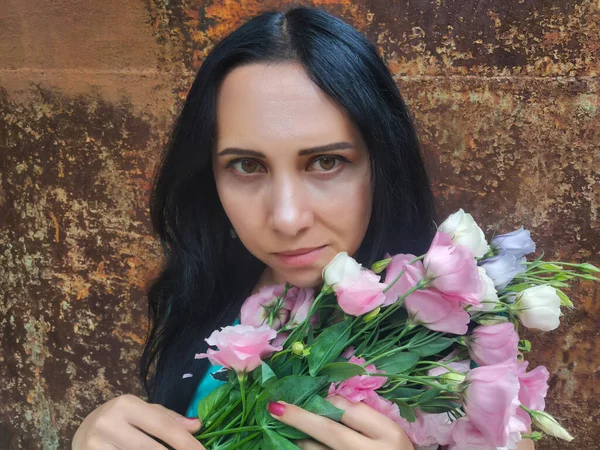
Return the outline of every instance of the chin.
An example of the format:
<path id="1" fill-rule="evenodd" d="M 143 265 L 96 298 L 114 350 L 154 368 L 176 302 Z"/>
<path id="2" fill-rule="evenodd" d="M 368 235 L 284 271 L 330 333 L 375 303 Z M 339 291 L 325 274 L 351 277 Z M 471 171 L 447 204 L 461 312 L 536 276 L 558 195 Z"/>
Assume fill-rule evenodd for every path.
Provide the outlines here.
<path id="1" fill-rule="evenodd" d="M 284 280 L 295 286 L 301 288 L 320 288 L 323 283 L 322 276 L 322 270 L 313 269 L 309 271 L 293 270 L 281 275 L 286 279 Z"/>

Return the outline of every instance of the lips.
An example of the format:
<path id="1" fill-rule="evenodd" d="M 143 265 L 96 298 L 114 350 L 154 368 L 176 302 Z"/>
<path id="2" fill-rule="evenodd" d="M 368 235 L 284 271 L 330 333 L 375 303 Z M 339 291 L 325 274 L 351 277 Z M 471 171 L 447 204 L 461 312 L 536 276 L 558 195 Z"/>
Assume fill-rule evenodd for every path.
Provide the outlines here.
<path id="1" fill-rule="evenodd" d="M 287 268 L 298 268 L 310 266 L 316 262 L 326 250 L 327 244 L 319 247 L 301 248 L 286 252 L 274 253 L 274 255 L 277 259 L 277 265 L 281 265 Z"/>
<path id="2" fill-rule="evenodd" d="M 322 247 L 324 246 L 319 246 L 317 247 L 312 247 L 302 248 L 291 251 L 280 252 L 276 253 L 277 255 L 288 256 L 295 256 L 305 254 Z"/>

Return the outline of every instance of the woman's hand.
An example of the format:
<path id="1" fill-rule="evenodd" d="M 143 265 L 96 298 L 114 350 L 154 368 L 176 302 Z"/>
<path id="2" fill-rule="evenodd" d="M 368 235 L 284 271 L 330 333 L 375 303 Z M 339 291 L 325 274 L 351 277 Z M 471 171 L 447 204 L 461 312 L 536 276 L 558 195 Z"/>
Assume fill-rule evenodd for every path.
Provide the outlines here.
<path id="1" fill-rule="evenodd" d="M 321 450 L 325 449 L 342 450 L 413 450 L 413 447 L 405 432 L 391 419 L 362 403 L 353 403 L 340 396 L 334 396 L 327 399 L 335 406 L 345 411 L 340 423 L 307 411 L 294 405 L 282 402 L 274 402 L 269 405 L 269 411 L 274 418 L 303 432 L 314 438 L 316 440 L 303 440 L 295 443 L 304 450 Z"/>
<path id="2" fill-rule="evenodd" d="M 173 448 L 177 450 L 195 449 L 200 450 L 205 448 L 191 435 L 200 429 L 200 421 L 196 419 L 189 419 L 158 404 L 150 404 L 133 395 L 126 394 L 115 398 L 105 403 L 90 413 L 84 420 L 76 431 L 72 443 L 72 450 L 94 450 L 98 449 L 111 450 L 119 449 L 124 450 L 142 449 L 151 450 L 163 450 L 167 448 L 149 436 L 154 436 Z"/>

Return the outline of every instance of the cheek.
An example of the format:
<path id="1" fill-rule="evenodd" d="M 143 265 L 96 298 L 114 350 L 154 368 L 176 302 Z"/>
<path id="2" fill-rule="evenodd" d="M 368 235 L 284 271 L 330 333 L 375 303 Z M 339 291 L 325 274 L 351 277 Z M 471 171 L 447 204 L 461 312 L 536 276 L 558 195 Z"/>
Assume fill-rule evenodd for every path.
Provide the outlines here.
<path id="1" fill-rule="evenodd" d="M 260 218 L 262 213 L 261 206 L 258 195 L 249 195 L 224 183 L 221 185 L 217 185 L 218 194 L 226 214 L 239 237 L 243 240 L 247 237 L 257 236 L 254 230 L 260 227 Z"/>
<path id="2" fill-rule="evenodd" d="M 320 209 L 320 215 L 322 219 L 328 226 L 333 235 L 333 239 L 341 246 L 338 250 L 347 250 L 350 254 L 358 249 L 364 237 L 371 217 L 372 201 L 371 187 L 367 174 L 340 185 L 323 197 L 323 203 Z"/>

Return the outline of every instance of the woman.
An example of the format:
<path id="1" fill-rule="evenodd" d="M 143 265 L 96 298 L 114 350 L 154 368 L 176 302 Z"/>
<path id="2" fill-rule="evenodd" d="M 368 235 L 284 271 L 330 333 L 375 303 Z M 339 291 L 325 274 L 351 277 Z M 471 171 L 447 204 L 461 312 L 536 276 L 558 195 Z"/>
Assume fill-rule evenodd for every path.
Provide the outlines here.
<path id="1" fill-rule="evenodd" d="M 141 362 L 141 375 L 150 403 L 131 395 L 120 396 L 99 407 L 84 420 L 73 439 L 73 449 L 164 449 L 158 440 L 176 449 L 204 448 L 192 436 L 202 425 L 196 420 L 183 417 L 207 368 L 206 360 L 194 360 L 194 354 L 205 349 L 204 339 L 213 329 L 233 323 L 243 300 L 263 286 L 288 282 L 300 287 L 320 287 L 322 269 L 339 251 L 346 251 L 367 267 L 386 252 L 424 254 L 435 232 L 433 200 L 414 128 L 392 76 L 373 45 L 351 26 L 319 9 L 299 7 L 284 12 L 268 12 L 255 17 L 221 41 L 202 64 L 177 121 L 154 184 L 151 202 L 152 221 L 165 250 L 166 265 L 148 293 L 152 327 Z M 314 439 L 297 443 L 303 449 L 413 449 L 406 435 L 393 421 L 365 405 L 334 397 L 332 401 L 346 412 L 340 424 L 290 405 L 269 410 L 274 417 L 311 435 Z M 183 372 L 195 375 L 182 380 Z"/>

